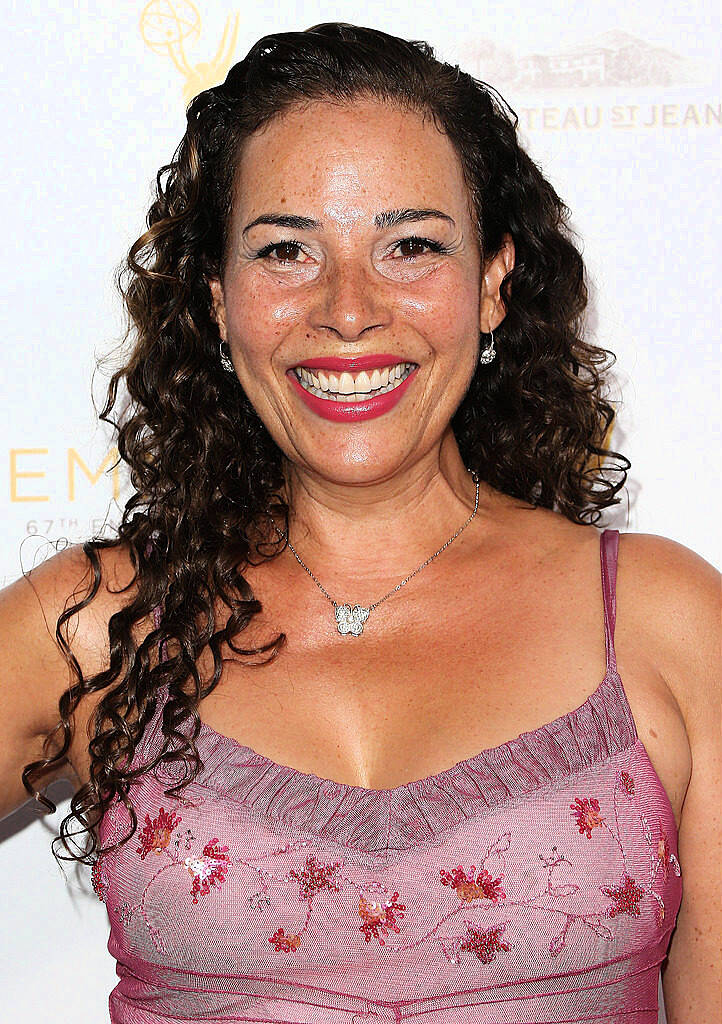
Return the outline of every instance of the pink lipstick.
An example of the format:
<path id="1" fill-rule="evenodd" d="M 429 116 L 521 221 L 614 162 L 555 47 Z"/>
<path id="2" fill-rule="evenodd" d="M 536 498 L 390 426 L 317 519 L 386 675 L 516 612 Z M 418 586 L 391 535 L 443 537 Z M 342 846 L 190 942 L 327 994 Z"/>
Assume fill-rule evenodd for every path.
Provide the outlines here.
<path id="1" fill-rule="evenodd" d="M 393 366 L 403 362 L 411 362 L 411 360 L 405 359 L 397 355 L 389 354 L 371 354 L 363 356 L 342 358 L 343 357 L 322 357 L 312 358 L 296 365 L 312 369 L 317 369 L 342 372 L 358 372 L 365 370 L 381 369 L 387 366 Z"/>
<path id="2" fill-rule="evenodd" d="M 354 422 L 374 418 L 390 411 L 401 399 L 410 386 L 411 382 L 420 367 L 416 366 L 401 383 L 391 391 L 365 399 L 355 400 L 351 402 L 319 397 L 308 391 L 301 385 L 293 369 L 288 370 L 286 375 L 297 394 L 312 411 L 323 418 L 335 422 Z M 331 358 L 300 364 L 309 368 L 352 372 L 367 369 L 375 369 L 400 362 L 399 357 L 383 355 L 361 357 L 357 362 L 363 364 L 352 367 L 350 363 L 356 361 Z"/>

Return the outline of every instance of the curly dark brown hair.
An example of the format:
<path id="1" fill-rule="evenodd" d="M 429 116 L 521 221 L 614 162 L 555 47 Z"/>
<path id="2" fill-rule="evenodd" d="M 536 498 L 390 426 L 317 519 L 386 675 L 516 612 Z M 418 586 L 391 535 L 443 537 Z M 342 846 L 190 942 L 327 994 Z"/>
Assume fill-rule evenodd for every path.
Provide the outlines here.
<path id="1" fill-rule="evenodd" d="M 517 263 L 501 285 L 506 315 L 498 331 L 499 358 L 477 371 L 451 422 L 463 461 L 494 489 L 579 522 L 597 523 L 604 508 L 617 504 L 630 462 L 604 447 L 615 412 L 605 397 L 608 351 L 585 342 L 582 332 L 587 295 L 583 262 L 569 227 L 569 210 L 518 142 L 516 115 L 492 87 L 436 57 L 428 44 L 345 23 L 323 23 L 302 31 L 263 36 L 218 86 L 202 91 L 187 107 L 187 129 L 170 163 L 160 169 L 145 231 L 132 246 L 116 276 L 127 314 L 132 351 L 110 380 L 101 419 L 115 427 L 120 458 L 129 467 L 132 490 L 115 537 L 88 540 L 82 547 L 89 564 L 87 593 L 70 597 L 56 624 L 56 639 L 76 678 L 59 700 L 59 723 L 46 740 L 59 739 L 57 753 L 24 766 L 23 785 L 48 812 L 57 808 L 34 783 L 68 758 L 73 713 L 84 695 L 104 691 L 94 713 L 90 781 L 76 792 L 52 848 L 61 842 L 68 858 L 90 864 L 101 852 L 96 826 L 112 803 L 121 800 L 129 810 L 133 835 L 138 822 L 129 797 L 130 781 L 163 760 L 183 763 L 180 781 L 166 793 L 175 795 L 198 771 L 199 702 L 216 687 L 222 672 L 221 644 L 242 656 L 272 660 L 286 639 L 283 633 L 262 647 L 246 649 L 234 641 L 261 608 L 243 574 L 255 552 L 253 541 L 268 512 L 287 525 L 282 455 L 235 377 L 222 369 L 208 278 L 224 276 L 236 165 L 245 139 L 296 104 L 322 99 L 344 102 L 370 96 L 431 117 L 457 149 L 471 201 L 483 261 L 499 252 L 506 232 L 513 237 Z M 68 624 L 97 594 L 102 580 L 100 550 L 123 545 L 134 568 L 132 598 L 108 620 L 109 664 L 86 680 L 68 640 Z M 162 747 L 151 762 L 131 768 L 137 747 L 164 686 L 169 690 L 162 718 Z M 133 626 L 162 605 L 162 620 L 137 644 Z M 212 654 L 213 676 L 202 680 L 196 663 L 206 647 Z M 218 628 L 219 601 L 230 610 L 226 624 Z M 266 548 L 263 558 L 273 558 L 284 545 Z M 156 658 L 159 643 L 168 657 Z M 84 827 L 69 831 L 74 818 Z"/>

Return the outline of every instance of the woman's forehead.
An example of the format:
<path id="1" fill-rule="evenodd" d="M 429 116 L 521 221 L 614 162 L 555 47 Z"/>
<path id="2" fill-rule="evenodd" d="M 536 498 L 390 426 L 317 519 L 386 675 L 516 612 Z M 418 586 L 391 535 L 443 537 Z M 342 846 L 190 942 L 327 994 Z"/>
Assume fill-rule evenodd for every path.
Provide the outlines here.
<path id="1" fill-rule="evenodd" d="M 416 112 L 376 100 L 365 99 L 343 105 L 325 101 L 292 108 L 272 121 L 245 141 L 237 166 L 237 196 L 245 216 L 258 204 L 322 201 L 337 205 L 352 200 L 359 206 L 426 205 L 444 208 L 465 203 L 465 193 L 461 162 L 449 138 L 438 130 L 434 122 Z"/>

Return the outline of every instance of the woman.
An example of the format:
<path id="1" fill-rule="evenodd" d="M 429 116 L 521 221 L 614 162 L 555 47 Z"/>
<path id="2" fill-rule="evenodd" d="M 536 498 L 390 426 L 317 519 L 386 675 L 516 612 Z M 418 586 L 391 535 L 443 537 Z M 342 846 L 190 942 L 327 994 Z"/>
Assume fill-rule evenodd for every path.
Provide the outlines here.
<path id="1" fill-rule="evenodd" d="M 518 144 L 513 116 L 490 88 L 434 58 L 432 49 L 373 30 L 335 23 L 262 38 L 219 86 L 201 93 L 189 106 L 187 132 L 171 164 L 161 170 L 146 233 L 131 248 L 124 294 L 136 341 L 126 364 L 112 379 L 103 418 L 117 424 L 119 449 L 135 486 L 115 541 L 91 541 L 54 557 L 4 592 L 1 612 L 6 668 L 1 766 L 4 814 L 38 791 L 62 772 L 78 786 L 72 805 L 88 844 L 79 850 L 68 817 L 60 829 L 67 853 L 93 865 L 93 888 L 107 905 L 120 982 L 109 999 L 113 1022 L 185 1019 L 332 1022 L 367 1020 L 472 1021 L 657 1020 L 657 982 L 662 961 L 668 1022 L 711 1019 L 719 982 L 717 864 L 716 633 L 718 575 L 701 557 L 668 539 L 594 529 L 624 483 L 628 460 L 604 447 L 613 412 L 605 398 L 604 351 L 583 341 L 584 273 L 561 200 Z"/>

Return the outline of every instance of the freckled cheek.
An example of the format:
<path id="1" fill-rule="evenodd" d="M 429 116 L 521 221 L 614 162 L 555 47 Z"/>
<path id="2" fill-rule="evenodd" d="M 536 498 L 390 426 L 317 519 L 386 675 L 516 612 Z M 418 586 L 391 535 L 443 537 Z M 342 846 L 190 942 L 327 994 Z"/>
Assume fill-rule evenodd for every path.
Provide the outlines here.
<path id="1" fill-rule="evenodd" d="M 284 296 L 282 301 L 262 289 L 253 289 L 237 295 L 227 307 L 229 341 L 239 354 L 243 362 L 256 374 L 262 373 L 264 367 L 267 374 L 272 355 L 287 333 L 299 320 L 302 314 L 298 302 L 293 302 Z"/>
<path id="2" fill-rule="evenodd" d="M 478 313 L 478 291 L 465 286 L 465 282 L 458 282 L 457 286 L 445 288 L 442 293 L 436 293 L 432 296 L 406 296 L 397 308 L 400 318 L 410 323 L 427 341 L 437 355 L 448 354 L 455 357 L 477 339 L 479 330 Z"/>
<path id="3" fill-rule="evenodd" d="M 255 322 L 275 327 L 296 322 L 302 314 L 304 306 L 299 294 L 276 280 L 262 274 L 249 281 L 244 300 L 247 309 Z"/>

